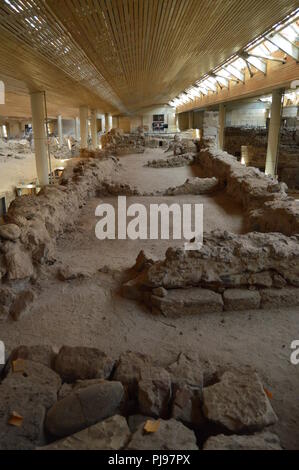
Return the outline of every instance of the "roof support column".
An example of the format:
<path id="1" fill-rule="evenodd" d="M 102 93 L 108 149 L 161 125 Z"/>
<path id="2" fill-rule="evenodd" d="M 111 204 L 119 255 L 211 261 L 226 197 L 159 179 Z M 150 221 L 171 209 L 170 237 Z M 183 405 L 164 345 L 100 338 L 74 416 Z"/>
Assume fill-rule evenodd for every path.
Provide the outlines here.
<path id="1" fill-rule="evenodd" d="M 271 115 L 268 134 L 268 142 L 266 160 L 265 173 L 274 177 L 277 173 L 278 154 L 279 138 L 281 121 L 282 101 L 282 89 L 278 90 L 273 90 L 272 95 Z"/>
<path id="2" fill-rule="evenodd" d="M 219 150 L 224 150 L 225 127 L 226 113 L 226 109 L 224 104 L 222 102 L 219 106 L 219 119 L 218 140 L 218 146 Z"/>
<path id="3" fill-rule="evenodd" d="M 45 101 L 44 92 L 37 92 L 30 95 L 31 101 L 32 121 L 34 142 L 35 154 L 36 166 L 38 181 L 41 186 L 49 185 L 48 151 L 47 148 L 47 137 L 45 123 Z"/>
<path id="4" fill-rule="evenodd" d="M 86 106 L 81 106 L 80 109 L 80 128 L 81 146 L 80 144 L 81 149 L 85 149 L 88 148 L 87 138 L 88 136 L 88 107 Z"/>
<path id="5" fill-rule="evenodd" d="M 112 128 L 112 118 L 111 114 L 105 113 L 105 131 L 107 132 L 111 130 Z"/>
<path id="6" fill-rule="evenodd" d="M 58 136 L 59 146 L 62 147 L 63 143 L 62 125 L 62 116 L 60 115 L 58 115 L 57 120 L 57 128 Z"/>
<path id="7" fill-rule="evenodd" d="M 91 110 L 91 131 L 92 145 L 92 149 L 96 149 L 98 145 L 97 126 L 97 113 L 95 109 Z"/>
<path id="8" fill-rule="evenodd" d="M 78 142 L 79 141 L 80 135 L 80 122 L 79 117 L 75 117 L 75 138 Z"/>

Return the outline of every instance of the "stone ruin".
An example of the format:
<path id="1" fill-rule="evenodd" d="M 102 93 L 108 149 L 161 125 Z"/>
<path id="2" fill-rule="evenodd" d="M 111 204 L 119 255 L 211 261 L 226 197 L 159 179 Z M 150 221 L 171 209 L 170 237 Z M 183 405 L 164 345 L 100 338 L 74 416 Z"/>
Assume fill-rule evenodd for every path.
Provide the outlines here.
<path id="1" fill-rule="evenodd" d="M 241 165 L 235 157 L 218 150 L 211 143 L 195 155 L 194 160 L 204 177 L 187 180 L 182 187 L 170 188 L 163 194 L 170 195 L 191 193 L 196 194 L 212 192 L 221 188 L 243 205 L 248 234 L 241 235 L 220 231 L 205 234 L 202 250 L 187 251 L 169 248 L 166 252 L 164 261 L 152 260 L 142 252 L 138 256 L 135 264 L 130 272 L 130 279 L 123 284 L 122 292 L 125 297 L 144 302 L 153 312 L 169 316 L 218 312 L 224 310 L 246 310 L 250 309 L 286 307 L 299 305 L 298 255 L 299 251 L 299 207 L 294 199 L 287 196 L 285 184 L 277 181 L 254 168 Z"/>
<path id="2" fill-rule="evenodd" d="M 268 427 L 274 425 L 278 420 L 269 398 L 270 394 L 255 370 L 250 368 L 217 367 L 209 361 L 182 353 L 170 363 L 162 365 L 154 361 L 150 356 L 130 351 L 122 353 L 120 357 L 115 359 L 95 348 L 62 346 L 58 352 L 47 346 L 21 346 L 13 350 L 2 372 L 0 391 L 0 449 L 75 450 L 183 450 L 248 449 L 278 450 L 282 449 L 278 436 Z"/>
<path id="3" fill-rule="evenodd" d="M 10 317 L 17 320 L 28 311 L 35 296 L 35 283 L 40 266 L 44 264 L 51 264 L 55 262 L 55 241 L 60 234 L 73 225 L 78 216 L 78 212 L 90 197 L 96 194 L 98 188 L 100 188 L 105 177 L 113 171 L 117 171 L 118 163 L 114 157 L 100 160 L 91 158 L 80 161 L 71 161 L 65 170 L 60 184 L 47 186 L 42 189 L 38 195 L 25 196 L 16 199 L 12 202 L 6 215 L 6 224 L 0 226 L 0 319 L 4 320 Z"/>

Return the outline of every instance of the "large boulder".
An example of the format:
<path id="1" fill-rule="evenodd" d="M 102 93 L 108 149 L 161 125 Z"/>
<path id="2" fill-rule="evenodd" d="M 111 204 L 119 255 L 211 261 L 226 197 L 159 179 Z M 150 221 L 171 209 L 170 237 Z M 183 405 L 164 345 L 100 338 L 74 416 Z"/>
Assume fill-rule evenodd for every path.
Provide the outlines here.
<path id="1" fill-rule="evenodd" d="M 160 367 L 151 366 L 144 369 L 141 374 L 141 379 L 138 384 L 138 400 L 140 412 L 145 415 L 167 417 L 168 413 L 170 400 L 172 395 L 170 374 L 164 369 Z"/>
<path id="2" fill-rule="evenodd" d="M 202 394 L 203 381 L 204 379 L 204 374 L 208 374 L 208 367 L 211 368 L 208 364 L 195 359 L 190 357 L 184 353 L 180 353 L 176 361 L 168 366 L 167 369 L 171 375 L 172 385 L 179 386 L 186 385 L 194 387 L 200 389 Z"/>
<path id="3" fill-rule="evenodd" d="M 113 380 L 120 381 L 124 386 L 128 393 L 132 396 L 137 394 L 138 383 L 141 379 L 142 375 L 142 371 L 151 367 L 152 363 L 152 359 L 150 356 L 140 353 L 129 351 L 122 354 L 121 355 L 118 362 L 113 376 Z"/>
<path id="4" fill-rule="evenodd" d="M 80 380 L 100 378 L 105 379 L 109 378 L 113 369 L 115 361 L 110 358 L 103 352 L 96 348 L 63 346 L 60 350 L 55 360 L 54 368 L 64 381 L 71 383 Z"/>
<path id="5" fill-rule="evenodd" d="M 68 394 L 66 397 L 56 402 L 48 412 L 46 420 L 46 428 L 49 433 L 58 437 L 64 437 L 75 433 L 94 424 L 103 420 L 108 417 L 112 416 L 118 412 L 124 394 L 123 385 L 119 382 L 111 382 L 102 380 L 102 383 L 94 384 L 90 386 L 81 388 Z"/>
<path id="6" fill-rule="evenodd" d="M 202 408 L 202 397 L 201 390 L 187 385 L 181 385 L 175 389 L 173 402 L 172 405 L 171 417 L 182 422 L 187 425 L 193 428 L 197 428 L 202 427 L 206 420 L 203 415 Z"/>
<path id="7" fill-rule="evenodd" d="M 204 413 L 207 419 L 236 433 L 257 431 L 277 422 L 277 416 L 273 410 L 262 384 L 256 372 L 251 370 L 243 371 L 238 371 L 234 370 L 224 372 L 219 382 L 203 389 L 203 399 L 204 403 L 203 408 Z"/>
<path id="8" fill-rule="evenodd" d="M 124 448 L 130 438 L 131 434 L 125 418 L 118 415 L 116 415 L 87 428 L 72 435 L 41 448 L 38 450 L 119 450 Z"/>
<path id="9" fill-rule="evenodd" d="M 39 362 L 35 362 L 27 359 L 23 359 L 19 358 L 11 362 L 11 366 L 8 371 L 8 373 L 2 383 L 6 386 L 12 387 L 15 390 L 19 389 L 23 391 L 24 394 L 33 392 L 40 395 L 38 401 L 43 403 L 45 407 L 49 408 L 51 406 L 57 401 L 57 393 L 61 385 L 61 380 L 58 374 L 48 367 Z"/>
<path id="10" fill-rule="evenodd" d="M 230 436 L 222 434 L 215 436 L 210 437 L 205 443 L 203 447 L 203 450 L 271 450 L 282 450 L 278 436 L 270 432 L 266 431 L 264 432 L 258 433 L 251 435 L 230 435 Z"/>
<path id="11" fill-rule="evenodd" d="M 57 392 L 61 382 L 59 377 L 55 372 L 41 364 L 25 360 L 19 359 L 14 362 L 7 376 L 2 382 L 0 386 L 0 450 L 14 449 L 19 450 L 24 449 L 31 449 L 38 445 L 45 445 L 44 426 L 44 421 L 47 409 L 53 405 L 57 399 Z"/>
<path id="12" fill-rule="evenodd" d="M 167 420 L 159 419 L 158 428 L 155 432 L 149 433 L 144 433 L 144 423 L 142 423 L 133 435 L 131 440 L 127 447 L 128 450 L 181 450 L 179 451 L 188 450 L 198 450 L 195 434 L 181 423 L 173 419 Z"/>

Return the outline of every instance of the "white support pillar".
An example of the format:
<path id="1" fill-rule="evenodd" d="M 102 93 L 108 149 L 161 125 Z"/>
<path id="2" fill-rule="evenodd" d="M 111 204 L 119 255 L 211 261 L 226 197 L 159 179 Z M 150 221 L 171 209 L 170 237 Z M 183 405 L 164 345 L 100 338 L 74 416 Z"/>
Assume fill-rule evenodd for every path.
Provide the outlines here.
<path id="1" fill-rule="evenodd" d="M 271 113 L 269 129 L 268 134 L 268 141 L 265 170 L 265 173 L 269 175 L 275 176 L 277 172 L 278 152 L 279 138 L 281 121 L 282 99 L 282 89 L 278 90 L 274 90 L 272 93 L 272 98 Z"/>
<path id="2" fill-rule="evenodd" d="M 91 132 L 92 144 L 92 148 L 95 149 L 98 147 L 98 143 L 97 126 L 97 113 L 95 109 L 91 110 Z"/>
<path id="3" fill-rule="evenodd" d="M 79 117 L 76 117 L 75 120 L 75 138 L 78 142 L 80 138 L 80 122 Z"/>
<path id="4" fill-rule="evenodd" d="M 220 150 L 224 150 L 225 127 L 226 113 L 226 109 L 225 105 L 221 103 L 219 106 L 219 115 L 218 119 L 219 119 L 218 139 L 218 147 Z"/>
<path id="5" fill-rule="evenodd" d="M 112 118 L 111 114 L 105 113 L 105 131 L 107 132 L 111 130 L 112 128 Z"/>
<path id="6" fill-rule="evenodd" d="M 30 95 L 31 99 L 32 121 L 34 142 L 36 165 L 38 181 L 41 186 L 49 185 L 48 151 L 47 150 L 47 137 L 45 125 L 45 117 L 44 92 L 37 92 Z"/>
<path id="7" fill-rule="evenodd" d="M 88 144 L 87 140 L 88 136 L 88 107 L 86 106 L 81 106 L 80 109 L 80 125 L 81 149 L 88 148 Z"/>
<path id="8" fill-rule="evenodd" d="M 62 123 L 62 116 L 60 115 L 58 115 L 57 120 L 57 129 L 59 145 L 61 148 L 63 144 Z"/>

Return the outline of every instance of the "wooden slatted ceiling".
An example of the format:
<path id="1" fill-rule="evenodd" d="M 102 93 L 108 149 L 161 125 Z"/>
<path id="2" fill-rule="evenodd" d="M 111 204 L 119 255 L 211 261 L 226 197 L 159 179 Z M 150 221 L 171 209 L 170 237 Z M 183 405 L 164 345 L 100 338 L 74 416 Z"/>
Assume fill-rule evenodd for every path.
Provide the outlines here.
<path id="1" fill-rule="evenodd" d="M 0 4 L 6 13 L 0 17 L 0 24 L 14 36 L 25 41 L 29 48 L 37 51 L 71 77 L 120 110 L 136 111 L 144 107 L 167 102 L 203 75 L 243 47 L 255 37 L 259 35 L 293 11 L 299 4 L 298 0 L 103 0 L 10 0 L 10 4 L 22 4 L 26 10 L 21 21 L 20 13 L 14 13 L 4 0 L 0 0 Z M 77 71 L 81 59 L 85 73 Z"/>

